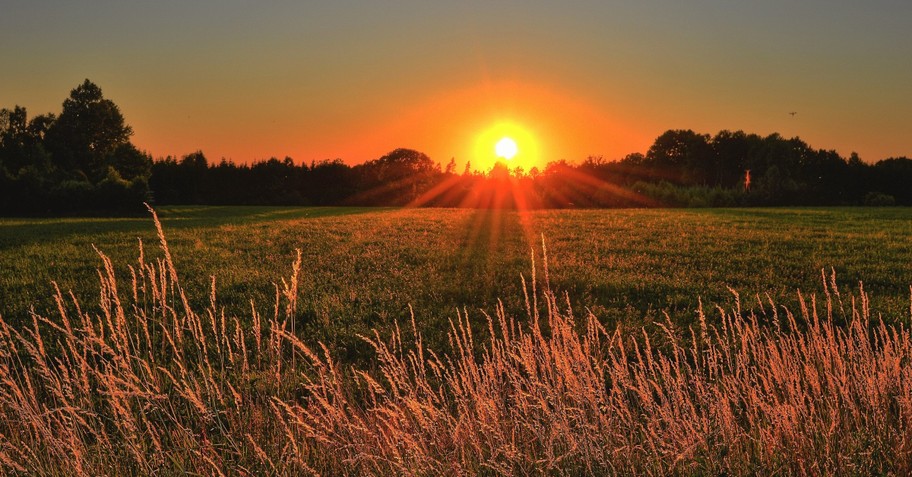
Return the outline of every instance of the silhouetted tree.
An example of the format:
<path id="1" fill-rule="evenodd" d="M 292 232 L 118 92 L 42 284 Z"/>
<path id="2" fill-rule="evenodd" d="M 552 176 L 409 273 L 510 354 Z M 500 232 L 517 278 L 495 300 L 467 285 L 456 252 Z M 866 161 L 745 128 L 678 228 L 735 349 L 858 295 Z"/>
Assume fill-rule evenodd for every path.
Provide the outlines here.
<path id="1" fill-rule="evenodd" d="M 651 166 L 655 176 L 674 183 L 684 185 L 702 184 L 707 185 L 715 185 L 718 175 L 718 162 L 713 150 L 709 143 L 709 135 L 699 134 L 691 130 L 669 130 L 657 138 L 646 154 L 647 165 Z"/>
<path id="2" fill-rule="evenodd" d="M 432 186 L 438 176 L 442 175 L 439 165 L 435 163 L 424 153 L 412 149 L 398 148 L 378 159 L 369 161 L 355 167 L 354 172 L 358 179 L 358 194 L 352 199 L 352 203 L 364 205 L 404 205 L 413 201 Z"/>
<path id="3" fill-rule="evenodd" d="M 757 160 L 757 154 L 762 146 L 763 138 L 755 134 L 747 134 L 742 131 L 733 132 L 724 130 L 714 136 L 710 142 L 718 161 L 717 177 L 715 183 L 723 187 L 736 187 L 743 184 L 747 169 L 751 170 L 754 175 L 766 169 Z"/>
<path id="4" fill-rule="evenodd" d="M 53 121 L 53 115 L 40 115 L 28 121 L 26 108 L 16 106 L 13 110 L 5 109 L 0 110 L 0 213 L 16 211 L 30 213 L 38 212 L 46 209 L 59 179 L 59 175 L 43 145 L 44 136 L 48 124 Z"/>
<path id="5" fill-rule="evenodd" d="M 444 173 L 447 175 L 451 175 L 455 174 L 456 165 L 455 158 L 451 158 L 445 169 Z"/>
<path id="6" fill-rule="evenodd" d="M 60 116 L 40 115 L 28 120 L 26 108 L 17 107 L 0 111 L 0 203 L 5 211 L 36 213 L 139 210 L 142 202 L 149 199 L 148 184 L 152 171 L 151 158 L 128 141 L 132 132 L 115 104 L 104 98 L 98 86 L 88 80 L 74 89 L 64 103 Z"/>
<path id="7" fill-rule="evenodd" d="M 904 157 L 890 158 L 875 163 L 873 167 L 873 175 L 875 184 L 873 191 L 882 193 L 886 195 L 892 196 L 897 204 L 908 205 L 912 205 L 912 159 Z"/>
<path id="8" fill-rule="evenodd" d="M 351 167 L 346 164 L 340 159 L 335 159 L 312 163 L 309 171 L 302 181 L 303 194 L 313 205 L 338 205 L 343 203 L 356 192 L 354 172 Z"/>
<path id="9" fill-rule="evenodd" d="M 46 135 L 46 145 L 55 162 L 64 170 L 83 174 L 93 183 L 107 176 L 106 170 L 110 159 L 115 157 L 118 149 L 128 145 L 132 130 L 126 123 L 117 105 L 102 96 L 102 89 L 87 79 L 84 83 L 72 90 L 69 97 L 64 101 L 62 112 L 49 128 Z"/>
<path id="10" fill-rule="evenodd" d="M 544 169 L 510 169 L 500 161 L 487 173 L 474 171 L 467 160 L 462 174 L 457 176 L 455 159 L 451 158 L 444 169 L 423 152 L 399 148 L 379 158 L 352 167 L 337 159 L 297 165 L 289 156 L 239 165 L 225 159 L 212 165 L 200 150 L 178 159 L 170 157 L 154 161 L 130 142 L 131 130 L 117 106 L 103 96 L 100 88 L 88 80 L 71 91 L 59 116 L 48 114 L 29 118 L 25 108 L 0 109 L 0 213 L 81 213 L 89 211 L 136 210 L 144 199 L 161 204 L 228 204 L 399 205 L 493 207 L 557 207 L 704 206 L 890 204 L 912 205 L 912 160 L 904 157 L 886 159 L 870 166 L 853 153 L 848 160 L 832 150 L 814 149 L 799 138 L 785 138 L 777 134 L 765 136 L 723 130 L 712 136 L 688 130 L 669 130 L 658 136 L 646 153 L 632 153 L 615 162 L 596 155 L 574 164 L 563 160 L 548 163 Z M 752 186 L 744 185 L 749 170 Z"/>

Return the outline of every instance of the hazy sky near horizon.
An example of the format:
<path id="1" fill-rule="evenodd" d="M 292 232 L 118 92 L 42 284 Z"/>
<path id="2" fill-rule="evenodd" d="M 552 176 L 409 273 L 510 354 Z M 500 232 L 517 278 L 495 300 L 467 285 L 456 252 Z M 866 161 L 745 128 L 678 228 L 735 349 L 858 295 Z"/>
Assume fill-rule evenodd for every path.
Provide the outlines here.
<path id="1" fill-rule="evenodd" d="M 225 157 L 240 162 L 288 155 L 300 162 L 338 157 L 352 164 L 379 157 L 396 147 L 419 149 L 444 164 L 452 157 L 485 168 L 494 150 L 484 142 L 501 133 L 520 135 L 519 150 L 537 151 L 522 164 L 527 167 L 556 159 L 580 160 L 591 154 L 614 159 L 645 150 L 664 130 L 682 128 L 711 134 L 723 129 L 800 137 L 816 148 L 835 149 L 845 156 L 856 150 L 866 162 L 912 153 L 912 1 L 898 0 L 719 1 L 466 1 L 456 2 L 398 1 L 267 2 L 223 1 L 33 1 L 5 0 L 0 13 L 0 107 L 27 106 L 30 115 L 57 112 L 71 89 L 89 77 L 119 106 L 135 132 L 133 142 L 156 157 L 202 150 L 211 161 Z"/>

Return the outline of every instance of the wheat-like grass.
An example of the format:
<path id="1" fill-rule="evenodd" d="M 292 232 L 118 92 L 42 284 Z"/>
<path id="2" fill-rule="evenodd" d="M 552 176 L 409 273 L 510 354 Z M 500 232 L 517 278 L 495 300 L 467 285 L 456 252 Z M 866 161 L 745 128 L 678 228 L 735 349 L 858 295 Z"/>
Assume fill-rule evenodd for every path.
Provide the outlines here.
<path id="1" fill-rule="evenodd" d="M 823 275 L 823 301 L 797 294 L 797 313 L 758 297 L 755 308 L 744 310 L 736 292 L 731 309 L 697 310 L 697 329 L 678 327 L 669 318 L 650 329 L 605 329 L 593 313 L 575 314 L 567 297 L 551 292 L 545 256 L 543 283 L 523 280 L 527 316 L 517 320 L 500 304 L 477 325 L 463 309 L 450 322 L 448 352 L 427 350 L 413 314 L 407 330 L 361 337 L 376 351 L 376 364 L 364 369 L 339 364 L 326 346 L 303 339 L 296 331 L 300 251 L 288 279 L 277 286 L 273 313 L 265 319 L 251 302 L 251 318 L 243 320 L 219 308 L 213 277 L 208 310 L 192 310 L 182 288 L 160 223 L 153 213 L 164 259 L 148 260 L 141 245 L 127 296 L 118 289 L 114 264 L 100 251 L 100 309 L 91 313 L 56 289 L 57 317 L 34 315 L 31 326 L 16 330 L 0 318 L 0 470 L 10 474 L 69 475 L 203 474 L 208 475 L 582 475 L 805 475 L 908 475 L 912 468 L 912 340 L 901 319 L 888 323 L 872 314 L 864 288 L 850 295 L 836 287 L 835 274 Z"/>

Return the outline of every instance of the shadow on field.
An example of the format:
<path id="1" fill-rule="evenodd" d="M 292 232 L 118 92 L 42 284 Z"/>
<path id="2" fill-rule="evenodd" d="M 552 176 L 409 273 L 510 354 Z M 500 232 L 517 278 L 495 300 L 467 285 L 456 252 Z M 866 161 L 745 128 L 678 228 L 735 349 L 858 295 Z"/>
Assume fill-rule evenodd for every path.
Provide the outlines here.
<path id="1" fill-rule="evenodd" d="M 361 214 L 385 211 L 390 208 L 346 207 L 280 207 L 258 206 L 175 206 L 158 209 L 163 224 L 172 229 L 185 229 L 199 227 L 207 228 L 233 224 L 249 224 L 280 220 L 291 220 L 310 219 Z M 68 241 L 75 236 L 133 232 L 140 236 L 153 238 L 156 231 L 146 215 L 138 217 L 118 218 L 97 218 L 93 217 L 79 218 L 54 218 L 16 219 L 0 220 L 0 250 L 29 244 Z"/>

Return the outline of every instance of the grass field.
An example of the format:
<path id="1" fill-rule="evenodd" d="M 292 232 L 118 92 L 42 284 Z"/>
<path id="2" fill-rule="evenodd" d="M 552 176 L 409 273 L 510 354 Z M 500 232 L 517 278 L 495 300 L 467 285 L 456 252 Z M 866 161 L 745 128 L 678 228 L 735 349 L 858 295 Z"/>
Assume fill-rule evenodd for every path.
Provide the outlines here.
<path id="1" fill-rule="evenodd" d="M 536 211 L 521 219 L 515 212 L 479 210 L 213 207 L 162 208 L 160 215 L 186 289 L 197 304 L 208 304 L 210 277 L 215 276 L 220 302 L 231 313 L 248 316 L 251 297 L 263 311 L 271 308 L 275 294 L 273 284 L 287 274 L 297 248 L 302 251 L 302 277 L 299 327 L 303 333 L 343 346 L 360 346 L 351 336 L 407 319 L 410 304 L 424 332 L 437 336 L 458 308 L 492 310 L 499 298 L 514 312 L 522 311 L 521 274 L 530 275 L 532 249 L 540 250 L 543 235 L 551 259 L 550 282 L 555 290 L 567 292 L 575 305 L 588 307 L 608 326 L 620 321 L 636 324 L 660 321 L 662 310 L 685 322 L 693 319 L 698 297 L 709 307 L 732 301 L 728 286 L 747 296 L 770 294 L 778 303 L 793 301 L 796 290 L 820 291 L 822 269 L 835 269 L 840 284 L 855 287 L 861 279 L 875 298 L 874 309 L 890 316 L 905 316 L 912 277 L 912 210 L 901 208 L 861 209 L 606 210 Z M 56 280 L 62 290 L 73 290 L 84 304 L 96 303 L 99 259 L 92 246 L 111 256 L 122 279 L 129 278 L 127 266 L 136 262 L 139 237 L 152 257 L 157 251 L 154 225 L 148 217 L 121 219 L 0 219 L 0 313 L 14 324 L 26 318 L 31 305 L 41 312 L 53 309 L 51 280 Z"/>
<path id="2" fill-rule="evenodd" d="M 301 326 L 325 341 L 388 326 L 393 319 L 406 320 L 410 304 L 426 332 L 443 329 L 457 308 L 492 310 L 499 298 L 512 310 L 521 311 L 520 274 L 530 275 L 532 247 L 540 251 L 543 235 L 551 258 L 550 276 L 554 290 L 567 291 L 575 304 L 588 307 L 605 322 L 649 323 L 660 319 L 663 310 L 680 319 L 692 319 L 698 296 L 708 305 L 730 303 L 729 286 L 746 295 L 769 294 L 777 301 L 788 302 L 796 290 L 819 291 L 822 269 L 835 269 L 840 283 L 854 287 L 861 279 L 876 298 L 875 309 L 896 317 L 907 306 L 912 262 L 912 211 L 905 209 L 626 210 L 539 211 L 522 220 L 515 212 L 425 209 L 399 210 L 305 208 L 164 208 L 160 214 L 186 288 L 199 303 L 207 303 L 211 276 L 215 276 L 221 304 L 235 314 L 248 315 L 251 297 L 265 310 L 274 302 L 274 283 L 287 274 L 296 249 L 302 249 Z M 5 219 L 0 222 L 0 313 L 15 323 L 34 305 L 39 312 L 53 307 L 51 280 L 89 304 L 97 302 L 97 270 L 101 263 L 92 245 L 112 257 L 124 279 L 138 254 L 138 237 L 152 256 L 157 251 L 154 225 L 148 217 L 125 219 Z"/>
<path id="3" fill-rule="evenodd" d="M 247 208 L 172 208 L 161 210 L 167 247 L 151 219 L 3 220 L 0 224 L 3 317 L 0 331 L 0 473 L 32 475 L 906 475 L 912 470 L 912 343 L 910 332 L 909 209 L 540 211 L 525 215 L 500 211 Z M 57 306 L 50 280 L 55 278 L 82 303 Z M 820 277 L 823 267 L 836 269 L 837 279 Z"/>

